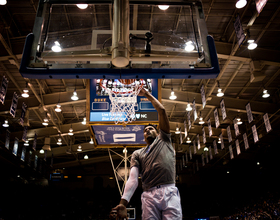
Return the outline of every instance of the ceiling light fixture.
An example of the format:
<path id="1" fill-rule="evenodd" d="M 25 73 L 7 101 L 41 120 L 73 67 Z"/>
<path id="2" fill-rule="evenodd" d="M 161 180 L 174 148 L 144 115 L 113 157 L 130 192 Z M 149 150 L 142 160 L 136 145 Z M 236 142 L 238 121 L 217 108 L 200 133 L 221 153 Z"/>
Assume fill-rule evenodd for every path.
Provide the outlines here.
<path id="1" fill-rule="evenodd" d="M 92 137 L 89 143 L 91 144 L 94 144 L 93 139 Z"/>
<path id="2" fill-rule="evenodd" d="M 84 159 L 88 159 L 89 158 L 87 154 L 86 156 L 85 154 Z"/>
<path id="3" fill-rule="evenodd" d="M 201 115 L 201 111 L 200 113 L 199 124 L 204 124 L 203 117 Z"/>
<path id="4" fill-rule="evenodd" d="M 48 126 L 48 123 L 49 121 L 47 117 L 47 112 L 46 115 L 42 124 L 42 125 L 47 126 Z"/>
<path id="5" fill-rule="evenodd" d="M 187 105 L 186 111 L 191 111 L 192 109 L 191 105 L 190 104 L 189 102 Z"/>
<path id="6" fill-rule="evenodd" d="M 84 117 L 82 123 L 84 125 L 86 125 L 86 117 Z"/>
<path id="7" fill-rule="evenodd" d="M 177 124 L 175 134 L 180 134 L 180 131 L 178 126 Z"/>
<path id="8" fill-rule="evenodd" d="M 58 103 L 56 106 L 55 111 L 57 112 L 61 112 L 62 110 L 61 109 L 61 105 Z"/>
<path id="9" fill-rule="evenodd" d="M 80 144 L 77 149 L 77 151 L 81 152 L 82 150 L 82 146 Z"/>
<path id="10" fill-rule="evenodd" d="M 188 41 L 185 45 L 185 50 L 188 52 L 190 52 L 194 50 L 195 48 L 195 47 L 192 41 Z"/>
<path id="11" fill-rule="evenodd" d="M 40 154 L 44 154 L 44 150 L 42 148 L 39 152 Z"/>
<path id="12" fill-rule="evenodd" d="M 0 0 L 0 5 L 6 5 L 7 4 L 7 0 Z"/>
<path id="13" fill-rule="evenodd" d="M 71 126 L 69 129 L 68 135 L 73 136 L 74 135 L 72 125 Z"/>
<path id="14" fill-rule="evenodd" d="M 61 52 L 61 50 L 62 50 L 59 42 L 57 41 L 55 41 L 54 44 L 51 49 L 52 49 L 53 52 Z"/>
<path id="15" fill-rule="evenodd" d="M 79 97 L 77 96 L 76 87 L 71 98 L 74 102 L 75 101 L 79 100 Z"/>
<path id="16" fill-rule="evenodd" d="M 62 145 L 62 139 L 60 138 L 58 138 L 57 145 Z"/>
<path id="17" fill-rule="evenodd" d="M 189 137 L 187 137 L 187 139 L 186 143 L 191 143 L 191 141 Z"/>
<path id="18" fill-rule="evenodd" d="M 9 127 L 8 120 L 5 120 L 3 125 L 1 126 L 5 127 Z"/>
<path id="19" fill-rule="evenodd" d="M 206 147 L 204 149 L 205 152 L 210 150 Z"/>
<path id="20" fill-rule="evenodd" d="M 237 124 L 240 125 L 243 123 L 240 117 L 237 117 L 236 120 L 237 120 Z"/>
<path id="21" fill-rule="evenodd" d="M 224 96 L 224 93 L 223 93 L 221 88 L 220 87 L 219 81 L 217 81 L 218 85 L 218 90 L 217 97 L 221 97 Z"/>
<path id="22" fill-rule="evenodd" d="M 76 6 L 80 9 L 86 9 L 88 6 L 88 4 L 76 4 Z"/>
<path id="23" fill-rule="evenodd" d="M 245 0 L 239 0 L 237 1 L 235 7 L 236 5 L 236 8 L 240 9 L 244 7 L 247 3 L 247 1 Z"/>
<path id="24" fill-rule="evenodd" d="M 27 139 L 24 143 L 24 146 L 29 146 L 29 141 Z"/>
<path id="25" fill-rule="evenodd" d="M 171 90 L 171 94 L 169 98 L 171 100 L 175 100 L 177 97 L 174 92 L 172 87 Z"/>
<path id="26" fill-rule="evenodd" d="M 271 96 L 270 95 L 266 89 L 263 90 L 263 95 L 262 96 L 263 98 L 267 98 Z"/>
<path id="27" fill-rule="evenodd" d="M 28 83 L 26 81 L 26 86 L 23 90 L 23 92 L 21 96 L 25 98 L 28 98 L 29 96 L 29 91 L 27 87 L 28 87 Z"/>
<path id="28" fill-rule="evenodd" d="M 254 42 L 254 40 L 249 40 L 247 41 L 248 43 L 248 47 L 246 47 L 250 50 L 255 50 L 253 49 L 257 48 L 257 43 Z"/>
<path id="29" fill-rule="evenodd" d="M 221 138 L 218 139 L 218 144 L 221 144 Z"/>
<path id="30" fill-rule="evenodd" d="M 158 5 L 158 8 L 162 10 L 167 10 L 169 7 L 169 5 Z"/>

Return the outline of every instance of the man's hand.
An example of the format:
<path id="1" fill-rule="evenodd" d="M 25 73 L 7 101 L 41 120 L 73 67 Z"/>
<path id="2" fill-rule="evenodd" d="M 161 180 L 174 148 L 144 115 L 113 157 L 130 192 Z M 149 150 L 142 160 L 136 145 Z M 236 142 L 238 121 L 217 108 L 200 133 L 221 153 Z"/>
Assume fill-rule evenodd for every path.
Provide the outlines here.
<path id="1" fill-rule="evenodd" d="M 143 88 L 142 87 L 138 95 L 139 96 L 145 96 L 145 94 L 149 93 Z"/>
<path id="2" fill-rule="evenodd" d="M 127 210 L 125 205 L 121 204 L 117 205 L 114 209 L 113 207 L 113 210 L 117 210 L 117 214 L 118 218 L 116 219 L 122 220 L 126 218 L 127 220 Z"/>

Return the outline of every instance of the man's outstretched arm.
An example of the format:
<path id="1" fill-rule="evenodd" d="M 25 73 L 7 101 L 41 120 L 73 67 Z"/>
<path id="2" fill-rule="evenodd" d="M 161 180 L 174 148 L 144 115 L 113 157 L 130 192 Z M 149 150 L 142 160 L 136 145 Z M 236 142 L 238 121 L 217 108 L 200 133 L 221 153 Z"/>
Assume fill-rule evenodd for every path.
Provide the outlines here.
<path id="1" fill-rule="evenodd" d="M 159 117 L 159 128 L 163 131 L 168 134 L 170 133 L 170 129 L 168 117 L 165 110 L 164 106 L 151 94 L 143 88 L 142 88 L 139 94 L 139 96 L 144 96 L 152 103 L 153 107 L 157 110 Z"/>
<path id="2" fill-rule="evenodd" d="M 118 211 L 118 217 L 122 218 L 126 218 L 127 214 L 126 207 L 135 191 L 138 186 L 138 181 L 139 171 L 138 167 L 132 167 L 131 169 L 129 178 L 125 186 L 124 193 L 119 204 L 114 208 L 113 209 Z"/>

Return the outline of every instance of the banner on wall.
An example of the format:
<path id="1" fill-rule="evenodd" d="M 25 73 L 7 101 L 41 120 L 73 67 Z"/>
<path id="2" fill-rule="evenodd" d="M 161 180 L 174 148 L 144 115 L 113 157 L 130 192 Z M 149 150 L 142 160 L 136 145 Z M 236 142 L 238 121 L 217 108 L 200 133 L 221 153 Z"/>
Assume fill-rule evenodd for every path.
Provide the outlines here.
<path id="1" fill-rule="evenodd" d="M 235 31 L 239 46 L 241 46 L 244 41 L 246 37 L 244 33 L 242 25 L 240 19 L 239 15 L 238 15 L 235 20 L 234 25 Z"/>
<path id="2" fill-rule="evenodd" d="M 224 143 L 222 134 L 222 132 L 219 136 L 221 143 L 221 149 L 224 149 Z"/>
<path id="3" fill-rule="evenodd" d="M 18 103 L 18 94 L 17 96 L 16 92 L 14 92 L 12 101 L 10 109 L 10 113 L 13 117 L 14 119 L 15 117 Z"/>
<path id="4" fill-rule="evenodd" d="M 210 138 L 212 136 L 212 132 L 211 121 L 209 117 L 208 121 L 208 125 L 209 135 Z"/>
<path id="5" fill-rule="evenodd" d="M 202 128 L 202 132 L 203 142 L 205 145 L 206 141 L 206 135 L 204 126 Z"/>
<path id="6" fill-rule="evenodd" d="M 249 145 L 247 135 L 245 132 L 243 135 L 244 145 L 245 145 L 245 149 L 246 151 L 249 147 Z"/>
<path id="7" fill-rule="evenodd" d="M 200 142 L 200 138 L 198 133 L 197 136 L 197 143 L 198 151 L 201 147 Z"/>
<path id="8" fill-rule="evenodd" d="M 208 151 L 205 151 L 205 159 L 206 163 L 209 163 L 208 155 Z"/>
<path id="9" fill-rule="evenodd" d="M 259 141 L 258 135 L 256 127 L 256 125 L 253 125 L 252 128 L 252 130 L 254 142 L 255 143 Z"/>
<path id="10" fill-rule="evenodd" d="M 227 116 L 226 111 L 224 99 L 223 98 L 220 102 L 220 106 L 222 115 L 223 122 L 225 120 Z"/>
<path id="11" fill-rule="evenodd" d="M 3 105 L 5 100 L 5 99 L 7 91 L 8 86 L 8 82 L 9 82 L 7 78 L 4 76 L 3 75 L 2 82 L 0 90 L 0 101 Z"/>
<path id="12" fill-rule="evenodd" d="M 235 140 L 237 154 L 238 156 L 241 152 L 239 142 L 239 141 L 237 138 L 236 141 Z"/>
<path id="13" fill-rule="evenodd" d="M 234 159 L 234 157 L 232 147 L 230 144 L 229 147 L 230 159 Z"/>
<path id="14" fill-rule="evenodd" d="M 218 154 L 217 143 L 215 139 L 213 142 L 214 150 L 214 154 Z"/>
<path id="15" fill-rule="evenodd" d="M 186 139 L 188 135 L 187 128 L 187 123 L 185 119 L 184 121 L 184 130 L 185 132 L 184 133 Z"/>
<path id="16" fill-rule="evenodd" d="M 231 142 L 232 142 L 232 136 L 231 132 L 230 125 L 227 127 L 228 141 Z"/>
<path id="17" fill-rule="evenodd" d="M 203 153 L 201 156 L 202 164 L 202 166 L 205 166 L 204 155 Z"/>
<path id="18" fill-rule="evenodd" d="M 211 145 L 209 148 L 209 157 L 211 161 L 213 158 Z"/>
<path id="19" fill-rule="evenodd" d="M 256 9 L 258 13 L 259 14 L 260 14 L 267 2 L 267 0 L 255 0 L 256 8 Z"/>
<path id="20" fill-rule="evenodd" d="M 196 105 L 195 104 L 195 99 L 194 99 L 192 104 L 194 105 L 192 106 L 193 108 L 194 121 L 196 121 L 197 117 Z"/>
<path id="21" fill-rule="evenodd" d="M 28 127 L 26 126 L 24 126 L 22 139 L 25 143 L 27 140 L 27 131 Z"/>
<path id="22" fill-rule="evenodd" d="M 215 125 L 217 129 L 220 125 L 219 119 L 218 110 L 216 107 L 214 110 L 214 113 Z"/>
<path id="23" fill-rule="evenodd" d="M 196 154 L 197 153 L 196 148 L 196 143 L 194 139 L 193 142 L 193 146 L 194 150 L 193 153 Z"/>
<path id="24" fill-rule="evenodd" d="M 22 108 L 20 120 L 20 123 L 23 127 L 24 125 L 24 120 L 27 108 L 27 106 L 23 101 L 22 106 Z"/>
<path id="25" fill-rule="evenodd" d="M 34 136 L 33 145 L 32 147 L 34 151 L 36 151 L 37 139 L 37 135 L 35 132 Z"/>
<path id="26" fill-rule="evenodd" d="M 246 110 L 249 124 L 250 123 L 253 121 L 253 117 L 251 109 L 250 103 L 247 103 L 246 106 Z"/>
<path id="27" fill-rule="evenodd" d="M 263 115 L 263 119 L 264 119 L 265 126 L 267 133 L 271 131 L 272 130 L 271 125 L 269 119 L 268 113 L 267 113 Z"/>
<path id="28" fill-rule="evenodd" d="M 22 148 L 21 156 L 21 160 L 24 161 L 25 161 L 26 153 L 26 148 L 24 145 Z"/>
<path id="29" fill-rule="evenodd" d="M 237 121 L 238 123 L 237 118 L 236 118 L 233 120 L 234 124 L 235 135 L 236 137 L 240 135 L 239 128 L 237 123 Z"/>
<path id="30" fill-rule="evenodd" d="M 206 106 L 206 102 L 205 93 L 204 86 L 203 83 L 200 89 L 202 102 L 202 107 L 204 110 L 205 104 Z"/>
<path id="31" fill-rule="evenodd" d="M 16 157 L 17 156 L 18 146 L 18 138 L 15 138 L 14 142 L 13 153 Z"/>
<path id="32" fill-rule="evenodd" d="M 191 128 L 191 124 L 190 111 L 187 113 L 188 123 L 188 128 L 190 131 Z"/>
<path id="33" fill-rule="evenodd" d="M 6 135 L 5 146 L 8 150 L 9 149 L 10 141 L 10 131 L 8 130 L 6 130 Z"/>

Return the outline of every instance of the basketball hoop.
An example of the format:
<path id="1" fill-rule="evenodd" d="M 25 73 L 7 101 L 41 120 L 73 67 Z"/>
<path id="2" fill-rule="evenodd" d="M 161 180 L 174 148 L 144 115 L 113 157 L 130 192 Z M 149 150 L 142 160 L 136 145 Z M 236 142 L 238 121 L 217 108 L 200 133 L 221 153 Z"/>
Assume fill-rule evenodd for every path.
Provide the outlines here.
<path id="1" fill-rule="evenodd" d="M 135 107 L 137 104 L 137 96 L 142 88 L 146 84 L 145 80 L 141 79 L 120 79 L 116 80 L 104 79 L 100 81 L 100 86 L 109 94 L 109 98 L 111 102 L 111 116 L 116 124 L 120 123 L 126 124 L 136 120 L 135 113 Z"/>

